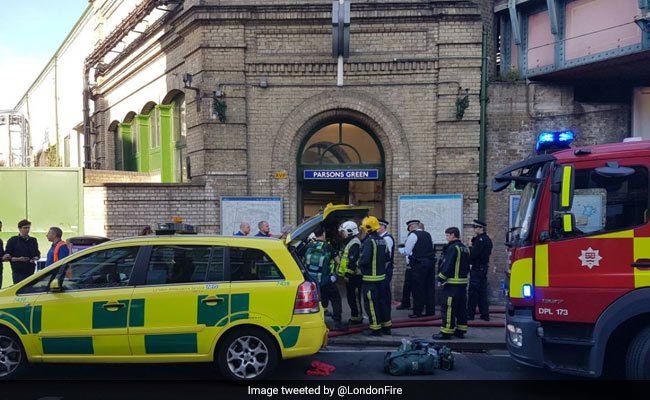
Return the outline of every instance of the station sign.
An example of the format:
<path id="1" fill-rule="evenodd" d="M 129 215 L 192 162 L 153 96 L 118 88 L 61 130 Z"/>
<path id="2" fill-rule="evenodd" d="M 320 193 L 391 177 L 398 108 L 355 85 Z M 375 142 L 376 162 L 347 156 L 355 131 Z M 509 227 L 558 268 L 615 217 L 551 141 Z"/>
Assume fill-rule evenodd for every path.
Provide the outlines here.
<path id="1" fill-rule="evenodd" d="M 306 180 L 375 180 L 379 179 L 379 169 L 356 169 L 354 170 L 304 170 L 303 178 Z"/>

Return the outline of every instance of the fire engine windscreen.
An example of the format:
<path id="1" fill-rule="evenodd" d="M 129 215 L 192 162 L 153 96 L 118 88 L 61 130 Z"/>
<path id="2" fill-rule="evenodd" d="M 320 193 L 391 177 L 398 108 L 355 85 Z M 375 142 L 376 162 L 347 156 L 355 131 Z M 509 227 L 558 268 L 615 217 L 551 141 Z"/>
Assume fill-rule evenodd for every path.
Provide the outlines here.
<path id="1" fill-rule="evenodd" d="M 534 217 L 535 206 L 538 196 L 539 183 L 529 182 L 524 186 L 519 205 L 516 213 L 514 225 L 511 230 L 514 240 L 524 241 L 527 240 L 529 235 L 532 230 L 532 224 Z M 541 166 L 537 166 L 528 171 L 528 176 L 533 176 L 539 179 L 542 179 L 542 170 Z"/>

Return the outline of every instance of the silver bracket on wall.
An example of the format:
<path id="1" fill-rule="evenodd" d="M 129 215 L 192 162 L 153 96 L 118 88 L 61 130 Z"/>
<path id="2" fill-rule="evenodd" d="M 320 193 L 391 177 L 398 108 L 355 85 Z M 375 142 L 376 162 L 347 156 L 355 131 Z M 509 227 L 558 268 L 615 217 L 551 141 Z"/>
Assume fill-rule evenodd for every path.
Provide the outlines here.
<path id="1" fill-rule="evenodd" d="M 521 38 L 521 27 L 518 13 L 516 7 L 516 0 L 508 0 L 508 7 L 511 24 L 512 31 L 515 42 L 515 44 L 519 45 L 522 43 Z"/>

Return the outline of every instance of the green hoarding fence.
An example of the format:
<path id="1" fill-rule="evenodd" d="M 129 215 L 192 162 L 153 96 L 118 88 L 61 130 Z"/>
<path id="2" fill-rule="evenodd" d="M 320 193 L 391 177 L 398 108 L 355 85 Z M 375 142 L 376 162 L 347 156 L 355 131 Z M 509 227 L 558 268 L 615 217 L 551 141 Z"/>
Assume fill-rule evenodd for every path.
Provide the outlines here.
<path id="1" fill-rule="evenodd" d="M 0 220 L 3 224 L 3 229 L 0 234 L 5 246 L 9 238 L 18 234 L 17 223 L 23 219 L 27 219 L 32 223 L 30 235 L 38 240 L 41 257 L 45 258 L 51 244 L 47 241 L 46 234 L 50 227 L 56 226 L 62 229 L 66 238 L 83 234 L 83 168 L 0 168 Z M 3 263 L 3 288 L 12 284 L 10 263 Z"/>

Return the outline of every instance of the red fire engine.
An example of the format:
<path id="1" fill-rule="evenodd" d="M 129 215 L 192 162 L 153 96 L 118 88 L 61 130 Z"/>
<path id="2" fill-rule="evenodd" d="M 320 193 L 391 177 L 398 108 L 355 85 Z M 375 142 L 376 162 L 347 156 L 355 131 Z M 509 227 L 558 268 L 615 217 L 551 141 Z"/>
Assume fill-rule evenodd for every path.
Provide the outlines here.
<path id="1" fill-rule="evenodd" d="M 627 379 L 650 379 L 650 250 L 649 197 L 650 141 L 632 142 L 589 146 L 539 154 L 505 169 L 494 177 L 492 191 L 500 191 L 513 184 L 522 191 L 514 225 L 507 237 L 510 267 L 506 316 L 506 341 L 511 356 L 520 363 L 566 373 L 595 377 L 602 376 L 605 367 L 624 372 Z M 538 152 L 564 144 L 566 148 L 572 140 L 572 132 L 542 133 L 538 142 Z"/>

